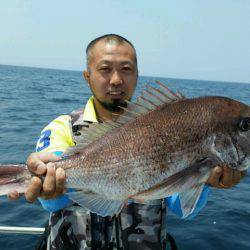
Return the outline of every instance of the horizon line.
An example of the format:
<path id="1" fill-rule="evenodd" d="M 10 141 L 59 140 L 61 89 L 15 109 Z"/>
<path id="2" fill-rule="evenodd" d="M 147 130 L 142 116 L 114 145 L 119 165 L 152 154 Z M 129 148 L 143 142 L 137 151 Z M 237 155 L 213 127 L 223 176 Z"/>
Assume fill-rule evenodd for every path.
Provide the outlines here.
<path id="1" fill-rule="evenodd" d="M 249 82 L 241 81 L 233 82 L 235 81 L 217 80 L 200 79 L 190 78 L 179 78 L 175 77 L 159 76 L 153 76 L 143 75 L 139 75 L 139 77 L 144 77 L 155 78 L 153 77 L 159 78 L 163 78 L 185 80 L 202 81 L 216 82 L 227 83 L 233 83 L 246 84 L 250 84 L 250 80 Z M 0 62 L 0 66 L 20 67 L 29 68 L 41 69 L 52 70 L 66 71 L 79 72 L 83 72 L 80 70 L 72 69 L 68 69 L 52 68 L 40 66 L 21 65 L 3 64 L 2 64 Z"/>

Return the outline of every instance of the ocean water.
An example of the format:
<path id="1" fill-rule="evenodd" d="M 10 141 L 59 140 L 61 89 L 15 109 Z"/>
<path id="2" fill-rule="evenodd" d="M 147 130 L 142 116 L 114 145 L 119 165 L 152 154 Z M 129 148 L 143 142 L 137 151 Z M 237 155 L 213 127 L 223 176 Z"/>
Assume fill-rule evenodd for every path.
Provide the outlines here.
<path id="1" fill-rule="evenodd" d="M 90 91 L 81 76 L 81 72 L 23 67 L 7 66 L 0 65 L 0 163 L 24 163 L 29 153 L 34 151 L 36 141 L 42 128 L 50 121 L 61 114 L 68 114 L 73 110 L 83 106 L 90 95 Z M 242 182 L 230 190 L 211 189 L 208 204 L 194 220 L 181 220 L 169 212 L 167 218 L 167 229 L 175 238 L 179 249 L 184 250 L 206 249 L 210 250 L 245 250 L 250 249 L 250 198 L 249 187 L 250 179 L 249 174 Z M 227 96 L 241 101 L 250 104 L 250 84 L 188 80 L 164 78 L 140 77 L 135 97 L 139 93 L 144 83 L 157 79 L 169 84 L 171 88 L 181 90 L 186 96 L 219 95 Z M 32 204 L 27 203 L 23 198 L 16 202 L 9 202 L 6 197 L 0 197 L 0 226 L 23 226 L 40 227 L 47 223 L 49 214 L 40 206 L 39 202 Z M 40 236 L 32 235 L 0 234 L 0 249 L 33 249 Z"/>

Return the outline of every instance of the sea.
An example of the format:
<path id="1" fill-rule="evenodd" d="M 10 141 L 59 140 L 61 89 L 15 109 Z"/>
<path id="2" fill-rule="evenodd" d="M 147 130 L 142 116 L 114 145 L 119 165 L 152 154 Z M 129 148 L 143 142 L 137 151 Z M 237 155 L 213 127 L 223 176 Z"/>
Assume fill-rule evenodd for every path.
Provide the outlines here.
<path id="1" fill-rule="evenodd" d="M 60 70 L 13 66 L 0 65 L 0 163 L 24 163 L 28 155 L 35 150 L 35 144 L 43 127 L 56 117 L 62 114 L 68 114 L 73 110 L 83 107 L 91 93 L 86 82 L 83 80 L 81 72 L 77 71 Z M 210 195 L 206 206 L 193 220 L 183 220 L 168 211 L 166 222 L 168 231 L 175 238 L 178 248 L 182 250 L 250 250 L 250 178 L 249 174 L 234 188 L 226 190 L 211 188 Z M 246 83 L 192 80 L 140 76 L 135 96 L 139 94 L 146 83 L 152 83 L 156 80 L 160 80 L 174 90 L 178 90 L 188 97 L 194 97 L 208 95 L 223 95 L 241 101 L 250 105 L 250 84 Z M 42 208 L 39 202 L 27 203 L 23 197 L 18 201 L 10 201 L 5 197 L 0 197 L 0 226 L 11 226 L 42 227 L 46 225 L 50 214 Z M 34 249 L 41 236 L 37 235 L 15 234 L 0 233 L 0 250 L 6 250 L 21 249 L 25 250 Z"/>

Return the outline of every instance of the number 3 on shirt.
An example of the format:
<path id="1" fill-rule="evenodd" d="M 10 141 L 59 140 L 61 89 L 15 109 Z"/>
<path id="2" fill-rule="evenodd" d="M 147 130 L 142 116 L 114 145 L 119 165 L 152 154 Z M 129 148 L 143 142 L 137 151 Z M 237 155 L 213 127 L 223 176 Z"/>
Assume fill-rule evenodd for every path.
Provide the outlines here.
<path id="1" fill-rule="evenodd" d="M 46 148 L 50 145 L 50 140 L 51 130 L 47 130 L 43 132 L 42 132 L 39 140 L 37 148 L 37 152 L 38 152 Z"/>

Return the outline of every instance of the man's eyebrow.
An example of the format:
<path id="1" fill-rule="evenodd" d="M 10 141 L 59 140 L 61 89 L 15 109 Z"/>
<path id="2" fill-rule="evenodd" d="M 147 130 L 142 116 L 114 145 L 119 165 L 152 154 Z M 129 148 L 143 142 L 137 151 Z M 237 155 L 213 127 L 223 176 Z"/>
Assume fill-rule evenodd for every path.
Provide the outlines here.
<path id="1" fill-rule="evenodd" d="M 108 60 L 101 60 L 98 64 L 98 65 L 103 64 L 110 64 L 112 63 Z"/>
<path id="2" fill-rule="evenodd" d="M 107 64 L 109 65 L 113 63 L 112 62 L 108 60 L 100 60 L 102 61 L 98 62 L 98 65 Z M 124 61 L 123 61 L 119 63 L 119 64 L 123 66 L 124 65 L 128 65 L 126 64 L 133 65 L 133 62 L 128 60 Z"/>
<path id="3" fill-rule="evenodd" d="M 133 65 L 133 62 L 131 61 L 123 61 L 119 64 L 124 65 L 128 64 Z"/>

